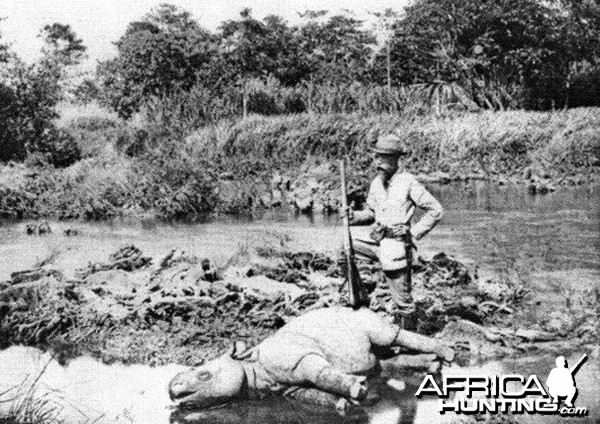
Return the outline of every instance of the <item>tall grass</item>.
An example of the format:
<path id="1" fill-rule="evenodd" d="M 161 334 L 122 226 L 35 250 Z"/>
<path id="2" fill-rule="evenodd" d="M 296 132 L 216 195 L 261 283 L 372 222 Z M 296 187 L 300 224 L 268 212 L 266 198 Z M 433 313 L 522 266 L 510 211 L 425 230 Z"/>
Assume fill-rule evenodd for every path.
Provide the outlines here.
<path id="1" fill-rule="evenodd" d="M 406 162 L 408 168 L 414 172 L 428 173 L 442 171 L 458 176 L 470 173 L 518 175 L 531 167 L 558 177 L 584 171 L 597 172 L 600 168 L 600 114 L 598 109 L 575 109 L 561 112 L 526 112 L 522 111 L 459 113 L 440 117 L 432 116 L 384 114 L 373 116 L 350 115 L 346 114 L 321 115 L 303 114 L 280 117 L 253 116 L 236 123 L 227 122 L 201 129 L 187 139 L 200 152 L 208 146 L 230 159 L 230 170 L 245 173 L 262 169 L 277 170 L 288 173 L 298 172 L 313 159 L 320 163 L 349 154 L 358 170 L 369 164 L 368 151 L 379 135 L 391 132 L 398 134 L 408 145 L 410 152 Z"/>
<path id="2" fill-rule="evenodd" d="M 176 113 L 167 118 L 169 108 L 164 107 L 164 115 L 137 128 L 118 120 L 103 117 L 73 118 L 67 127 L 87 152 L 84 159 L 62 170 L 51 167 L 6 166 L 0 169 L 0 214 L 19 217 L 34 216 L 51 216 L 62 218 L 100 219 L 126 214 L 148 214 L 167 219 L 196 217 L 212 211 L 237 212 L 250 210 L 269 189 L 270 180 L 275 172 L 293 180 L 311 173 L 319 166 L 347 155 L 351 161 L 350 181 L 357 187 L 365 187 L 370 170 L 369 148 L 380 134 L 394 132 L 408 144 L 410 152 L 406 159 L 406 166 L 412 173 L 433 174 L 444 173 L 446 179 L 481 178 L 510 178 L 523 181 L 536 176 L 550 179 L 555 183 L 576 183 L 600 176 L 600 112 L 595 108 L 550 112 L 505 111 L 501 112 L 453 112 L 439 115 L 414 113 L 386 113 L 377 115 L 300 113 L 282 116 L 251 115 L 244 119 L 220 121 L 192 131 L 199 123 L 193 115 L 186 121 L 178 121 Z M 323 179 L 336 179 L 332 172 Z"/>
<path id="3" fill-rule="evenodd" d="M 11 424 L 52 424 L 61 422 L 58 420 L 59 410 L 56 404 L 49 393 L 44 393 L 39 391 L 39 383 L 48 366 L 53 359 L 50 359 L 36 375 L 30 376 L 11 388 L 0 393 L 0 405 L 7 405 L 4 413 L 0 412 L 0 423 Z"/>
<path id="4" fill-rule="evenodd" d="M 165 95 L 148 97 L 143 103 L 141 113 L 149 122 L 184 129 L 196 128 L 208 124 L 213 124 L 224 119 L 238 119 L 247 113 L 267 116 L 303 113 L 320 114 L 343 114 L 356 113 L 362 115 L 376 115 L 388 113 L 418 114 L 426 114 L 434 111 L 439 114 L 451 110 L 473 110 L 479 108 L 466 92 L 456 85 L 440 84 L 419 84 L 403 87 L 389 87 L 355 82 L 344 84 L 318 84 L 305 83 L 292 87 L 283 86 L 274 78 L 265 79 L 253 79 L 246 82 L 243 89 L 239 87 L 230 87 L 217 91 L 212 91 L 202 86 L 194 87 L 190 90 L 176 90 Z M 247 111 L 243 110 L 244 91 L 247 97 Z"/>

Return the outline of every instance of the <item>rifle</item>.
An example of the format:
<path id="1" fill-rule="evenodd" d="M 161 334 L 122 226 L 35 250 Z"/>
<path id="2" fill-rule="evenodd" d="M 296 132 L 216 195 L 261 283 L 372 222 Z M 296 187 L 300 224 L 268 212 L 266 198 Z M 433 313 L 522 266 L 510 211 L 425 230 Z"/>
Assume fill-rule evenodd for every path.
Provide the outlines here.
<path id="1" fill-rule="evenodd" d="M 340 160 L 340 169 L 342 200 L 342 209 L 344 212 L 342 216 L 344 228 L 344 252 L 346 264 L 346 276 L 348 288 L 350 306 L 354 309 L 358 309 L 363 305 L 364 301 L 362 293 L 362 284 L 356 263 L 354 257 L 354 252 L 349 225 L 349 215 L 347 199 L 347 191 L 345 165 L 345 159 Z"/>
<path id="2" fill-rule="evenodd" d="M 578 370 L 578 369 L 588 358 L 587 354 L 584 354 L 576 364 L 570 369 L 570 372 L 573 376 Z"/>
<path id="3" fill-rule="evenodd" d="M 413 253 L 412 235 L 408 227 L 405 234 L 403 237 L 405 248 L 405 254 L 407 263 L 406 272 L 406 281 L 408 293 L 412 293 L 412 275 Z"/>

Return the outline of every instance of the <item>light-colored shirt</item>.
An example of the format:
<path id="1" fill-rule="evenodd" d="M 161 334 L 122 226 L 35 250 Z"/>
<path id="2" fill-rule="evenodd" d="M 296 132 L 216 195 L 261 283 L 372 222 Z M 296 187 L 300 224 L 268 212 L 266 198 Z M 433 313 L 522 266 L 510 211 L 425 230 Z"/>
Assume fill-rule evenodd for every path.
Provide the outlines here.
<path id="1" fill-rule="evenodd" d="M 411 227 L 411 233 L 416 239 L 420 239 L 434 227 L 442 217 L 443 209 L 441 205 L 415 176 L 407 172 L 398 172 L 391 177 L 386 189 L 383 183 L 382 177 L 378 176 L 372 181 L 366 202 L 368 208 L 374 212 L 376 221 L 388 227 L 400 224 L 409 225 L 417 207 L 424 209 L 425 213 L 417 223 Z"/>

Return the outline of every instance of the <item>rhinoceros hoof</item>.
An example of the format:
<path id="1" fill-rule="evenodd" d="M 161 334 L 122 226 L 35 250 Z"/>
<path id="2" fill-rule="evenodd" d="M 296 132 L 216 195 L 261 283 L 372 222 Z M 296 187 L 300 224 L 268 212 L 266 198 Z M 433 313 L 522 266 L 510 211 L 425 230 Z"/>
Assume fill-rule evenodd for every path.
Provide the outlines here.
<path id="1" fill-rule="evenodd" d="M 352 406 L 351 402 L 345 398 L 341 398 L 335 403 L 335 407 L 336 411 L 342 415 L 345 415 L 349 410 Z"/>
<path id="2" fill-rule="evenodd" d="M 455 357 L 455 350 L 448 346 L 442 346 L 442 347 L 438 349 L 437 356 L 444 361 L 449 363 L 453 362 L 453 361 Z"/>
<path id="3" fill-rule="evenodd" d="M 362 376 L 351 386 L 350 390 L 350 394 L 351 398 L 359 400 L 363 399 L 367 396 L 368 392 L 368 387 L 366 377 Z"/>

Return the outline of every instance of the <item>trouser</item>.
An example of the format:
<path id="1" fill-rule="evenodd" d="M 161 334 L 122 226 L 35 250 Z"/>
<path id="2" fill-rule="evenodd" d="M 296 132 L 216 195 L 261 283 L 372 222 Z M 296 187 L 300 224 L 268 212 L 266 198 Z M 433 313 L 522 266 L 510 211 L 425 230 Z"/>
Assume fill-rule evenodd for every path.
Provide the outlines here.
<path id="1" fill-rule="evenodd" d="M 412 296 L 407 266 L 405 246 L 402 241 L 390 239 L 385 239 L 380 243 L 376 242 L 369 237 L 359 234 L 353 234 L 353 244 L 356 260 L 377 261 L 381 263 L 383 272 L 387 283 L 389 287 L 392 298 L 398 307 L 398 311 L 401 316 L 410 316 L 415 312 L 415 307 Z"/>

